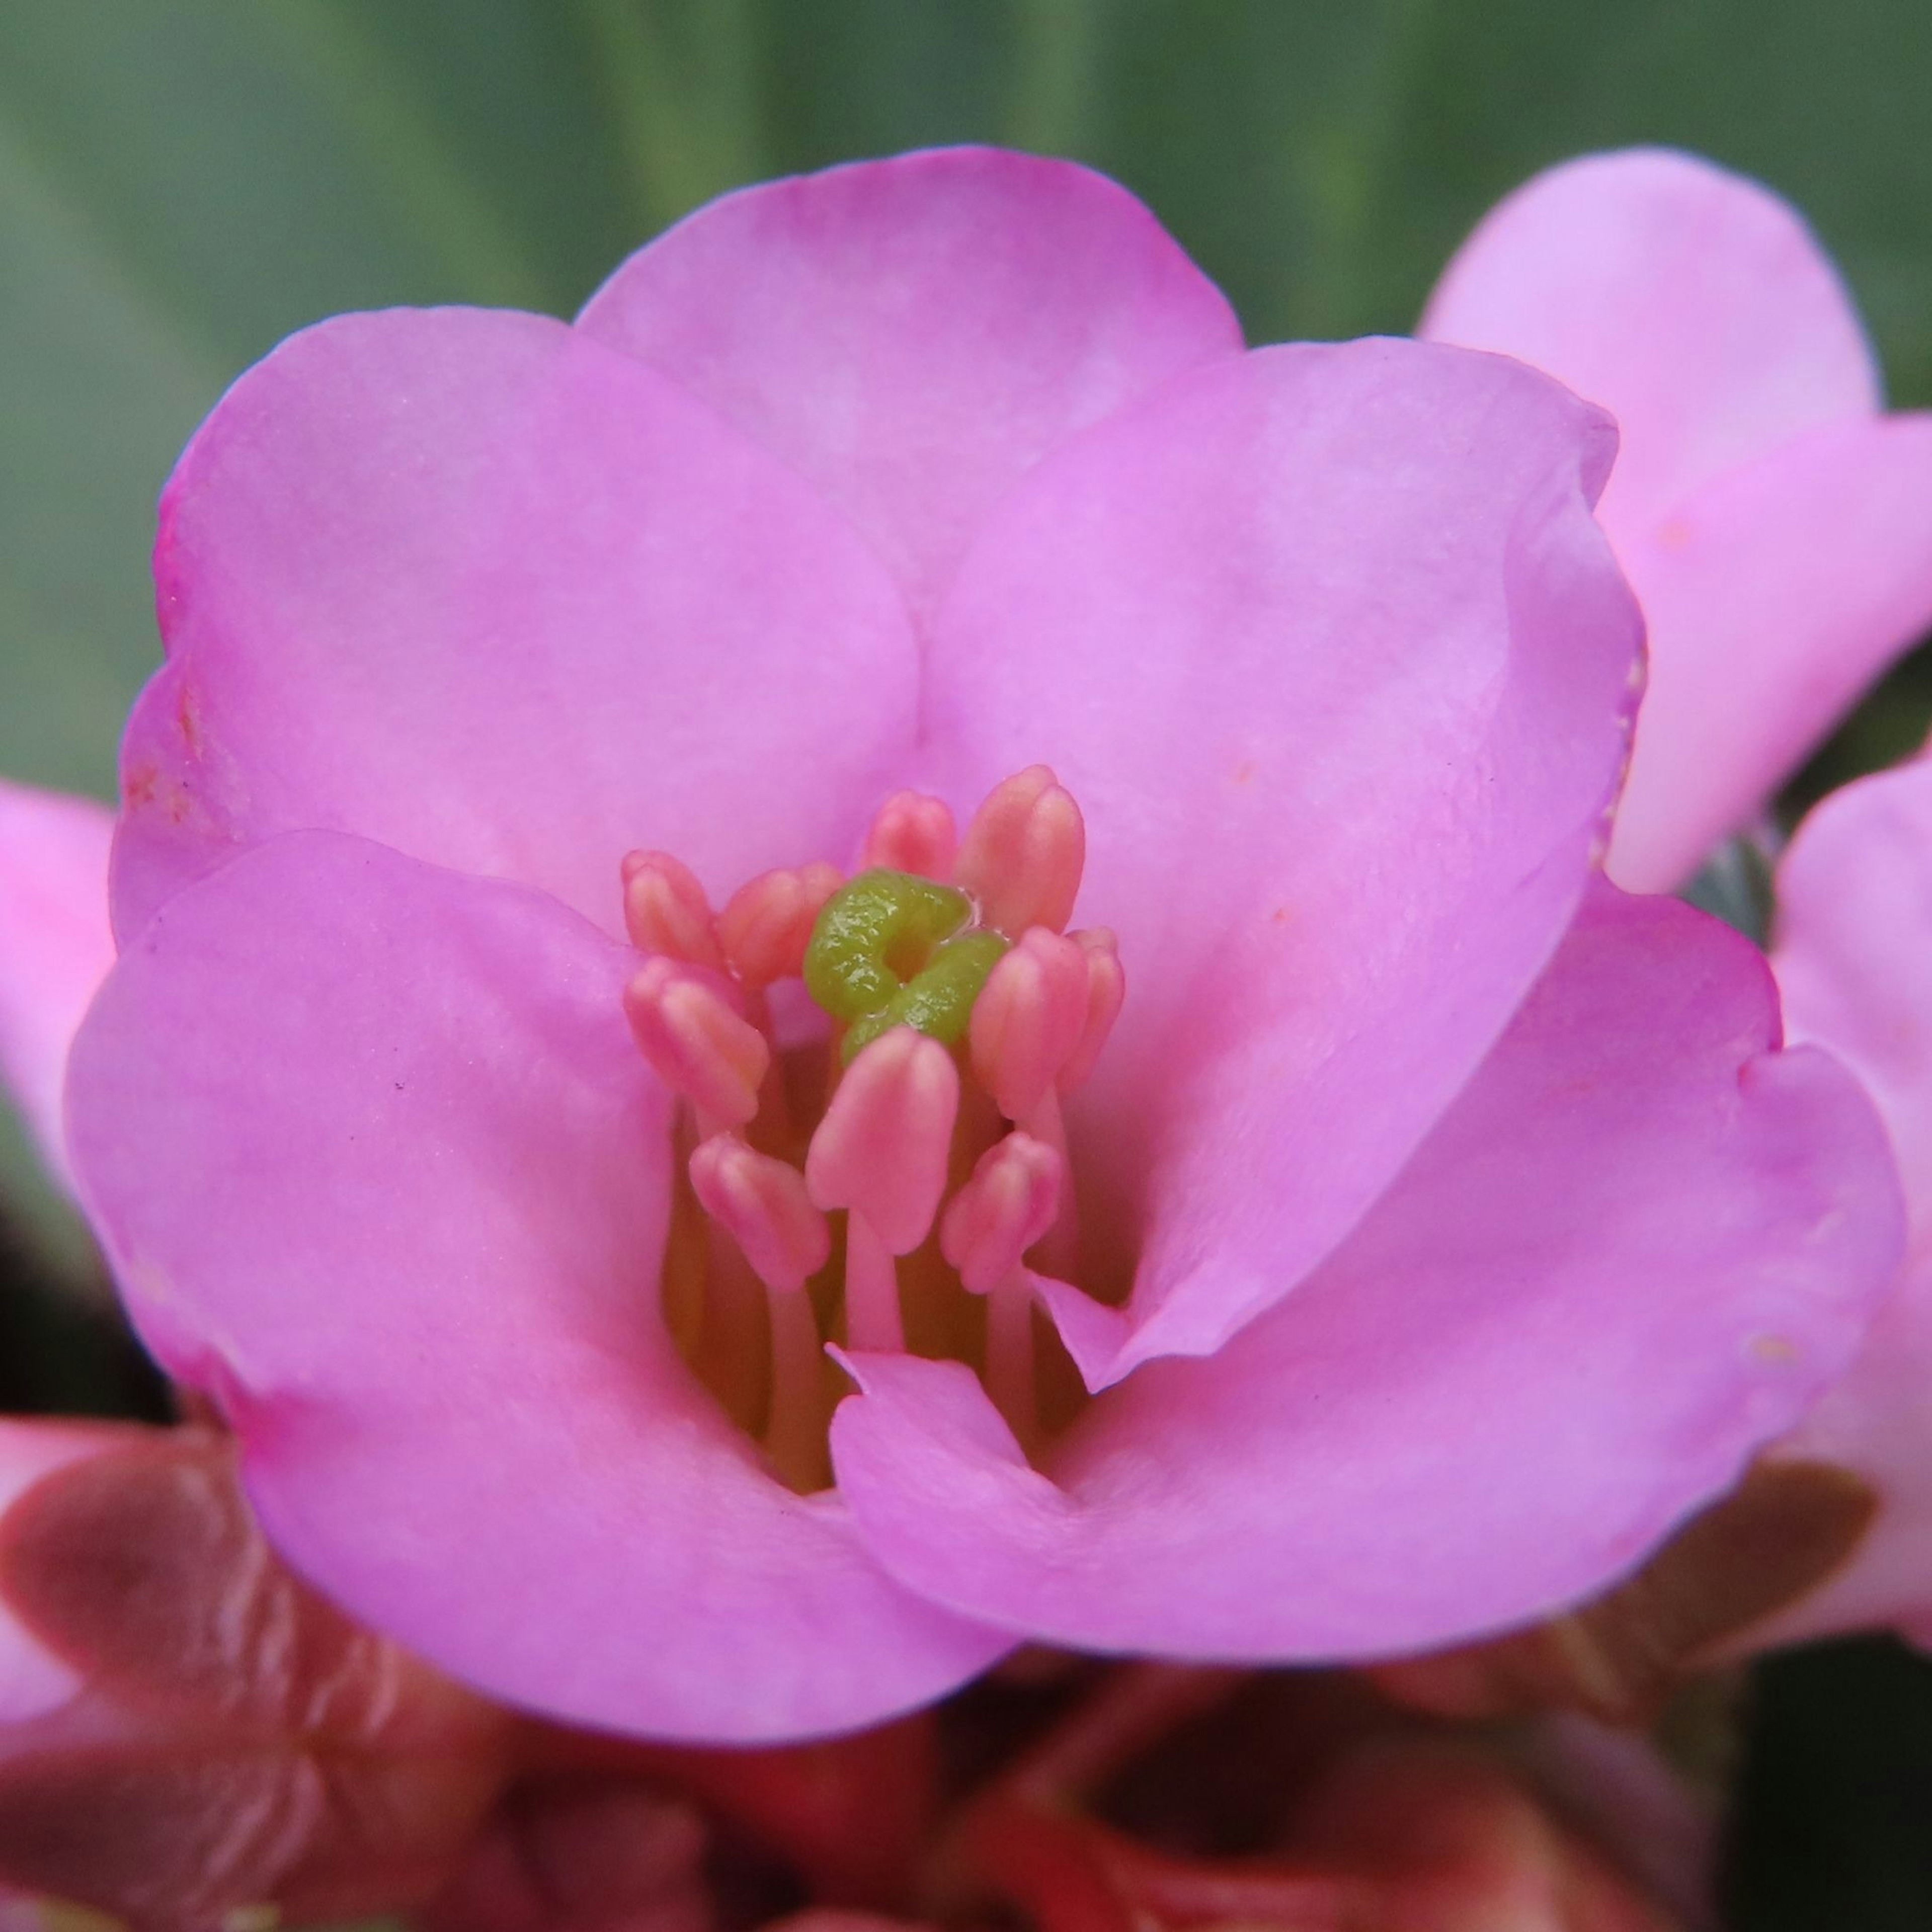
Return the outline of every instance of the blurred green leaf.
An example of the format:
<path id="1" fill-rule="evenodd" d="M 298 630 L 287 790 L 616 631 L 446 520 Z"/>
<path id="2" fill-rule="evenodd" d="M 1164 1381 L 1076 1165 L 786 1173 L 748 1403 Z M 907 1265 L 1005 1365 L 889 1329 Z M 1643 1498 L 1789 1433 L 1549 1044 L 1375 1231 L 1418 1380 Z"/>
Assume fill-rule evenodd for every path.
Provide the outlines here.
<path id="1" fill-rule="evenodd" d="M 1486 204 L 1535 167 L 1588 146 L 1676 141 L 1766 176 L 1812 212 L 1864 302 L 1902 398 L 1932 399 L 1932 146 L 1922 137 L 1932 14 L 1919 0 L 1853 0 L 1824 14 L 1804 0 L 1648 0 L 1555 10 L 1532 0 L 1362 0 L 1283 7 L 1270 0 L 978 0 L 972 5 L 910 7 L 893 0 L 8 0 L 0 26 L 0 411 L 9 458 L 0 503 L 0 770 L 105 792 L 119 716 L 154 654 L 144 562 L 153 497 L 178 446 L 229 378 L 292 328 L 333 310 L 400 302 L 513 302 L 568 313 L 627 249 L 698 201 L 747 178 L 935 141 L 997 139 L 1074 154 L 1117 172 L 1147 196 L 1238 302 L 1258 338 L 1403 327 L 1448 249 Z"/>

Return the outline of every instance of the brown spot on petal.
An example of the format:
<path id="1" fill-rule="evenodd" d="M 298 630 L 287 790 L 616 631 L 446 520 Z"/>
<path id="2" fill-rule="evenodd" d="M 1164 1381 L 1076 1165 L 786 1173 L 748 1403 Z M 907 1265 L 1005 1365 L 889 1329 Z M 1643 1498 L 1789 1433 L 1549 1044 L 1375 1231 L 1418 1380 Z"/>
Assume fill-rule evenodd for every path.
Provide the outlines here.
<path id="1" fill-rule="evenodd" d="M 190 757 L 199 757 L 202 746 L 202 726 L 199 701 L 191 687 L 183 681 L 178 692 L 176 710 L 176 719 L 183 747 Z"/>
<path id="2" fill-rule="evenodd" d="M 1724 1641 L 1810 1592 L 1837 1570 L 1861 1543 L 1877 1507 L 1875 1492 L 1852 1473 L 1828 1463 L 1796 1461 L 1760 1462 L 1732 1493 L 1696 1515 L 1625 1582 L 1579 1610 L 1526 1631 L 1477 1646 L 1376 1667 L 1370 1674 L 1387 1694 L 1411 1705 L 1454 1717 L 1502 1715 L 1555 1707 L 1582 1708 L 1612 1723 L 1644 1722 L 1656 1713 L 1678 1682 Z"/>

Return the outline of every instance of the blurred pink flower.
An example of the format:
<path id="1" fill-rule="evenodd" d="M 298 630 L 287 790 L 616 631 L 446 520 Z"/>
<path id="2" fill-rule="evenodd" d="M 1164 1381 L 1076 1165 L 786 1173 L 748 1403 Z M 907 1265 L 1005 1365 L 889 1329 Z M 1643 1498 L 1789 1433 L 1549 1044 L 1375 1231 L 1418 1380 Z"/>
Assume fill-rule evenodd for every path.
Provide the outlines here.
<path id="1" fill-rule="evenodd" d="M 1893 1625 L 1922 1644 L 1932 1644 L 1932 765 L 1923 759 L 1846 787 L 1821 804 L 1804 822 L 1778 868 L 1774 963 L 1793 1036 L 1823 1042 L 1856 1072 L 1878 1104 L 1897 1150 L 1910 1222 L 1907 1264 L 1853 1365 L 1778 1452 L 1847 1467 L 1871 1484 L 1880 1502 L 1877 1515 L 1854 1560 L 1753 1636 L 1759 1645 L 1874 1626 Z"/>
<path id="2" fill-rule="evenodd" d="M 1649 620 L 1652 663 L 1610 862 L 1626 884 L 1670 886 L 1696 866 L 1718 838 L 1750 820 L 1870 677 L 1932 624 L 1932 415 L 1881 416 L 1878 373 L 1839 276 L 1796 213 L 1762 188 L 1688 156 L 1642 151 L 1569 162 L 1519 189 L 1485 220 L 1446 272 L 1423 324 L 1432 337 L 1516 352 L 1615 411 L 1622 435 L 1617 472 L 1598 509 Z M 1906 1175 L 1912 1257 L 1853 1369 L 1778 1453 L 1850 1468 L 1875 1489 L 1880 1508 L 1853 1562 L 1739 1640 L 1752 1646 L 1876 1624 L 1932 1636 L 1932 1090 L 1922 1062 L 1932 1031 L 1922 964 L 1932 940 L 1932 776 L 1923 763 L 1850 787 L 1814 813 L 1779 868 L 1777 966 L 1792 1036 L 1828 1046 L 1864 1078 L 1885 1116 Z"/>
<path id="3" fill-rule="evenodd" d="M 850 1727 L 939 1695 L 1022 1638 L 1178 1656 L 1356 1657 L 1438 1643 L 1549 1611 L 1624 1568 L 1795 1420 L 1849 1358 L 1899 1247 L 1894 1182 L 1868 1104 L 1824 1055 L 1780 1052 L 1773 989 L 1752 948 L 1685 907 L 1622 898 L 1592 868 L 1624 756 L 1638 627 L 1590 513 L 1613 442 L 1602 415 L 1509 360 L 1397 341 L 1243 350 L 1225 303 L 1124 193 L 1065 164 L 964 151 L 845 169 L 728 196 L 632 258 L 576 324 L 458 309 L 343 318 L 298 335 L 237 384 L 187 452 L 166 496 L 156 563 L 168 658 L 129 728 L 113 892 L 122 956 L 74 1048 L 67 1124 L 84 1199 L 149 1346 L 233 1423 L 268 1534 L 353 1612 L 498 1694 L 575 1720 L 667 1736 L 748 1740 Z M 956 863 L 1010 938 L 958 1059 L 903 1031 L 866 1048 L 826 1108 L 824 1023 L 797 994 L 803 924 L 854 856 L 944 874 L 958 809 L 990 795 Z M 861 1384 L 830 1426 L 831 1489 L 801 1484 L 826 1328 Z M 1073 892 L 1113 935 L 1060 936 Z M 830 1268 L 824 1210 L 850 1210 Z"/>
<path id="4" fill-rule="evenodd" d="M 1746 825 L 1882 669 L 1932 625 L 1932 413 L 1883 414 L 1879 371 L 1840 275 L 1794 210 L 1760 185 L 1686 154 L 1636 149 L 1585 158 L 1548 170 L 1509 196 L 1480 224 L 1444 272 L 1420 326 L 1425 338 L 1518 356 L 1612 412 L 1622 435 L 1617 467 L 1598 513 L 1645 610 L 1650 638 L 1650 674 L 1608 861 L 1611 876 L 1632 890 L 1666 890 L 1682 884 L 1720 838 Z"/>
<path id="5" fill-rule="evenodd" d="M 64 1180 L 67 1171 L 61 1107 L 67 1050 L 88 1003 L 113 962 L 114 945 L 109 922 L 106 875 L 114 818 L 95 801 L 41 791 L 0 780 L 0 934 L 4 934 L 4 963 L 0 964 L 0 1069 L 50 1171 Z"/>

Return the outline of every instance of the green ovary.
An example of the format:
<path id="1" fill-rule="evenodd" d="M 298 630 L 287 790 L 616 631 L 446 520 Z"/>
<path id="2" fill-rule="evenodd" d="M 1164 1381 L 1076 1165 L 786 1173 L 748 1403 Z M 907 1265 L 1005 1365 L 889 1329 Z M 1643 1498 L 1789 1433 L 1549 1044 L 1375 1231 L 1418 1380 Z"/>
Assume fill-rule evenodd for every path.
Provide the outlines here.
<path id="1" fill-rule="evenodd" d="M 997 932 L 968 928 L 973 908 L 965 893 L 915 875 L 877 868 L 856 876 L 827 902 L 816 921 L 804 961 L 804 982 L 814 1001 L 846 1028 L 841 1054 L 848 1064 L 864 1046 L 895 1026 L 907 1024 L 949 1046 L 964 1038 L 974 1004 L 993 966 L 1010 943 Z"/>

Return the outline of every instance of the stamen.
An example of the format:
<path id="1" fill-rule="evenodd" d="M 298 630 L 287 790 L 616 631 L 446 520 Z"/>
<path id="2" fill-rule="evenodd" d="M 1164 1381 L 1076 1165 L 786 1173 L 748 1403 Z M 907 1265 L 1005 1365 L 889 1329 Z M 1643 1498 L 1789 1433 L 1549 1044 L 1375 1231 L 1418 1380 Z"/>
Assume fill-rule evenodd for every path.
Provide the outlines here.
<path id="1" fill-rule="evenodd" d="M 969 1180 L 948 1205 L 941 1224 L 940 1250 L 970 1292 L 988 1294 L 1019 1265 L 1026 1251 L 1048 1232 L 1057 1217 L 1064 1170 L 1063 1158 L 1053 1148 L 1022 1132 L 1010 1133 L 980 1158 Z"/>
<path id="2" fill-rule="evenodd" d="M 667 1087 L 690 1102 L 698 1113 L 700 1134 L 707 1138 L 720 1126 L 742 1126 L 758 1113 L 759 1089 L 770 1064 L 770 1048 L 764 1034 L 732 1009 L 728 982 L 665 956 L 650 959 L 625 990 L 624 1006 L 634 1036 L 652 1069 Z"/>
<path id="3" fill-rule="evenodd" d="M 965 832 L 955 868 L 956 880 L 977 901 L 982 922 L 1013 937 L 1035 926 L 1063 932 L 1072 913 L 1084 866 L 1084 824 L 1072 796 L 1059 785 L 1050 767 L 1037 764 L 1004 781 L 984 800 Z"/>
<path id="4" fill-rule="evenodd" d="M 876 816 L 862 848 L 859 862 L 861 868 L 886 868 L 941 880 L 947 878 L 958 848 L 958 838 L 952 813 L 943 800 L 907 790 L 890 797 Z"/>
<path id="5" fill-rule="evenodd" d="M 1001 934 L 982 930 L 964 931 L 974 910 L 964 893 L 910 874 L 876 868 L 861 874 L 829 899 L 818 917 L 802 964 L 804 982 L 814 1002 L 847 1028 L 841 1051 L 848 1064 L 864 1047 L 896 1028 L 906 1025 L 949 1046 L 962 1038 L 988 974 L 1009 943 Z"/>
<path id="6" fill-rule="evenodd" d="M 776 1467 L 801 1492 L 820 1486 L 824 1479 L 824 1406 L 821 1399 L 821 1341 L 806 1283 L 829 1257 L 830 1239 L 826 1220 L 808 1198 L 803 1176 L 788 1164 L 758 1152 L 733 1136 L 720 1134 L 704 1142 L 693 1152 L 688 1169 L 694 1192 L 706 1214 L 729 1235 L 765 1287 L 770 1347 L 770 1368 L 764 1439 Z"/>
<path id="7" fill-rule="evenodd" d="M 889 1254 L 903 1255 L 918 1246 L 928 1232 L 945 1188 L 951 1135 L 959 1102 L 959 1076 L 946 1048 L 909 1028 L 899 1028 L 873 1042 L 854 1060 L 831 1100 L 808 1150 L 805 1174 L 811 1200 L 821 1209 L 847 1208 L 868 1221 Z"/>
<path id="8" fill-rule="evenodd" d="M 972 1011 L 970 1027 L 971 1062 L 976 1076 L 1006 1118 L 1018 1123 L 1030 1120 L 1082 1041 L 1090 999 L 1088 956 L 1073 940 L 1035 926 L 994 965 Z"/>
<path id="9" fill-rule="evenodd" d="M 822 1397 L 824 1360 L 820 1338 L 809 1296 L 771 1288 L 767 1294 L 772 1352 L 769 1408 L 764 1439 L 778 1473 L 800 1494 L 824 1486 L 828 1478 L 825 1408 Z"/>
<path id="10" fill-rule="evenodd" d="M 687 866 L 668 853 L 639 850 L 627 854 L 622 862 L 626 927 L 634 945 L 646 953 L 666 956 L 717 971 L 725 965 L 707 898 L 700 883 Z"/>
<path id="11" fill-rule="evenodd" d="M 1028 1455 L 1067 1411 L 1066 1353 L 1036 1306 L 1071 1297 L 1078 1337 L 1109 1311 L 1078 1289 L 1078 1222 L 1061 1098 L 1089 1075 L 1120 1010 L 1126 983 L 1112 932 L 1066 932 L 1084 864 L 1084 829 L 1073 800 L 1042 764 L 1010 778 L 987 796 L 960 840 L 944 800 L 905 790 L 879 808 L 862 847 L 865 868 L 849 880 L 824 862 L 770 871 L 742 886 L 716 915 L 695 874 L 668 854 L 639 850 L 622 861 L 626 928 L 645 958 L 623 994 L 629 1026 L 656 1076 L 681 1102 L 673 1132 L 685 1154 L 665 1249 L 662 1312 L 683 1357 L 739 1426 L 762 1438 L 775 1474 L 802 1495 L 830 1480 L 826 1425 L 839 1394 L 821 1343 L 822 1328 L 864 1352 L 918 1350 L 972 1364 Z M 832 1022 L 832 1063 L 779 983 L 795 977 Z M 843 1308 L 826 1300 L 836 1211 L 843 1211 Z"/>
<path id="12" fill-rule="evenodd" d="M 1086 1011 L 1081 1042 L 1061 1071 L 1058 1081 L 1062 1092 L 1071 1091 L 1085 1082 L 1097 1061 L 1124 1004 L 1126 986 L 1124 970 L 1119 958 L 1116 936 L 1109 928 L 1086 928 L 1070 935 L 1079 946 L 1085 956 L 1088 982 Z"/>
<path id="13" fill-rule="evenodd" d="M 734 1136 L 720 1133 L 700 1144 L 692 1156 L 688 1170 L 694 1190 L 705 1212 L 729 1232 L 763 1283 L 774 1291 L 796 1294 L 828 1259 L 831 1237 L 824 1214 L 810 1201 L 804 1176 L 788 1163 L 754 1150 Z"/>
<path id="14" fill-rule="evenodd" d="M 1052 1228 L 1058 1214 L 1065 1162 L 1054 1149 L 1021 1132 L 1009 1135 L 980 1158 L 970 1178 L 947 1208 L 941 1227 L 941 1251 L 958 1271 L 965 1288 L 986 1296 L 985 1388 L 1024 1448 L 1031 1449 L 1038 1427 L 1034 1320 L 1034 1277 L 1022 1261 L 1024 1252 Z"/>
<path id="15" fill-rule="evenodd" d="M 847 1339 L 852 1348 L 875 1352 L 904 1352 L 905 1336 L 895 1259 L 867 1216 L 855 1208 L 848 1216 L 844 1295 Z"/>
<path id="16" fill-rule="evenodd" d="M 724 956 L 742 985 L 758 991 L 782 979 L 796 977 L 802 973 L 806 952 L 819 912 L 844 882 L 837 867 L 820 862 L 794 869 L 772 870 L 748 882 L 734 894 L 718 918 L 717 929 Z"/>
<path id="17" fill-rule="evenodd" d="M 1023 1450 L 1031 1455 L 1040 1432 L 1034 1333 L 1033 1276 L 1023 1267 L 1014 1269 L 990 1292 L 986 1300 L 986 1342 L 983 1380 L 988 1396 L 1009 1424 Z"/>

